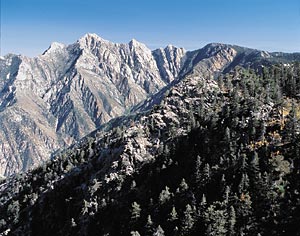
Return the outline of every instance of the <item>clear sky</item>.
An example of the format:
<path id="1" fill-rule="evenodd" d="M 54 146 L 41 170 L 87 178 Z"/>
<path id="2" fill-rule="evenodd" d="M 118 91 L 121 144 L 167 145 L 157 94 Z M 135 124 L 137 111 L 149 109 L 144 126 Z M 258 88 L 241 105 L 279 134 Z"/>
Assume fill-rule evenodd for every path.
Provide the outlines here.
<path id="1" fill-rule="evenodd" d="M 144 43 L 152 49 L 170 44 L 191 50 L 200 48 L 211 42 L 218 42 L 234 44 L 271 51 L 300 51 L 300 0 L 1 0 L 1 22 L 2 26 L 1 49 L 1 54 L 4 55 L 10 52 L 32 56 L 40 54 L 54 41 L 71 44 L 88 32 L 97 34 L 103 38 L 114 42 L 123 43 L 127 42 L 134 38 Z"/>

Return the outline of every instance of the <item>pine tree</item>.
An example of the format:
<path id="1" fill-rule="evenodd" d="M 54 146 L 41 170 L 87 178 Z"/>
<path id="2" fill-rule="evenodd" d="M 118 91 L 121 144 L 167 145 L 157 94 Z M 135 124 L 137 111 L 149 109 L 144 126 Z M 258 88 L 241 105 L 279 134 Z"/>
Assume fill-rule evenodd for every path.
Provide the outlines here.
<path id="1" fill-rule="evenodd" d="M 229 200 L 230 192 L 231 191 L 229 186 L 227 185 L 224 192 L 223 197 L 224 203 L 227 204 L 228 204 Z"/>
<path id="2" fill-rule="evenodd" d="M 284 134 L 283 137 L 284 141 L 291 142 L 293 142 L 299 133 L 300 129 L 299 128 L 299 122 L 297 118 L 296 104 L 293 100 L 291 109 L 287 117 L 286 118 L 286 123 L 284 127 L 283 134 Z"/>
<path id="3" fill-rule="evenodd" d="M 164 236 L 164 234 L 165 236 L 164 231 L 160 225 L 159 224 L 156 230 L 153 235 L 154 236 Z"/>
<path id="4" fill-rule="evenodd" d="M 239 223 L 239 227 L 245 232 L 246 232 L 246 227 L 247 229 L 254 226 L 253 223 L 253 211 L 251 198 L 249 194 L 247 193 L 242 193 L 240 196 L 238 201 L 236 205 L 235 204 L 236 216 L 237 220 L 238 218 Z"/>
<path id="5" fill-rule="evenodd" d="M 151 215 L 148 215 L 147 220 L 145 227 L 146 236 L 147 235 L 153 235 L 154 231 L 153 220 L 152 222 Z"/>
<path id="6" fill-rule="evenodd" d="M 201 200 L 200 205 L 200 209 L 202 213 L 206 208 L 207 204 L 207 202 L 205 194 L 203 194 Z"/>
<path id="7" fill-rule="evenodd" d="M 248 169 L 247 159 L 247 155 L 244 153 L 242 153 L 240 157 L 239 165 L 238 170 L 239 173 L 246 173 L 247 167 Z"/>
<path id="8" fill-rule="evenodd" d="M 179 188 L 180 192 L 184 192 L 188 190 L 188 188 L 189 188 L 187 183 L 186 182 L 184 178 L 183 178 L 179 186 Z"/>
<path id="9" fill-rule="evenodd" d="M 210 170 L 210 165 L 207 163 L 206 163 L 203 169 L 202 173 L 202 177 L 201 184 L 203 185 L 207 184 L 210 180 L 211 175 Z"/>
<path id="10" fill-rule="evenodd" d="M 139 232 L 137 231 L 131 231 L 131 236 L 140 236 Z"/>
<path id="11" fill-rule="evenodd" d="M 168 221 L 167 227 L 168 231 L 172 232 L 172 235 L 178 235 L 178 216 L 175 206 L 173 206 L 171 211 L 168 215 L 167 221 Z"/>
<path id="12" fill-rule="evenodd" d="M 132 204 L 131 215 L 131 220 L 134 222 L 140 218 L 141 209 L 139 204 L 137 202 L 133 202 Z"/>
<path id="13" fill-rule="evenodd" d="M 181 222 L 181 234 L 184 235 L 189 235 L 189 234 L 193 227 L 194 223 L 194 216 L 192 208 L 188 203 L 184 212 L 183 218 Z"/>
<path id="14" fill-rule="evenodd" d="M 231 133 L 229 127 L 226 127 L 224 137 L 224 141 L 227 146 L 230 142 L 231 140 Z"/>
<path id="15" fill-rule="evenodd" d="M 235 229 L 236 219 L 236 215 L 235 210 L 233 206 L 230 207 L 229 216 L 229 221 L 228 219 L 229 223 L 228 221 L 229 225 L 229 235 L 231 236 L 235 235 Z"/>
<path id="16" fill-rule="evenodd" d="M 169 215 L 168 221 L 173 222 L 177 220 L 178 219 L 178 215 L 174 206 L 173 206 L 171 211 Z"/>
<path id="17" fill-rule="evenodd" d="M 228 217 L 227 210 L 223 209 L 222 204 L 219 202 L 215 202 L 214 204 L 208 207 L 205 213 L 205 219 L 204 219 L 207 225 L 207 229 L 206 234 L 209 235 L 216 235 L 225 236 L 227 233 L 227 229 L 226 225 L 228 220 Z"/>
<path id="18" fill-rule="evenodd" d="M 242 176 L 240 183 L 238 187 L 238 191 L 241 195 L 241 193 L 245 193 L 248 192 L 250 182 L 249 179 L 248 175 L 245 172 Z"/>
<path id="19" fill-rule="evenodd" d="M 165 189 L 163 189 L 159 196 L 159 200 L 160 204 L 163 204 L 170 200 L 170 199 L 172 195 L 169 190 L 169 188 L 170 187 L 166 186 Z"/>
<path id="20" fill-rule="evenodd" d="M 9 217 L 10 220 L 11 218 L 14 224 L 15 224 L 19 222 L 20 210 L 20 205 L 18 200 L 14 200 L 8 205 L 7 210 L 7 214 Z"/>
<path id="21" fill-rule="evenodd" d="M 201 172 L 202 172 L 201 168 L 202 160 L 201 162 L 201 158 L 198 154 L 195 164 L 195 170 L 194 174 L 195 184 L 198 185 L 201 181 Z"/>
<path id="22" fill-rule="evenodd" d="M 253 154 L 252 159 L 248 167 L 249 171 L 249 174 L 252 180 L 255 181 L 257 177 L 260 172 L 259 160 L 258 153 L 255 151 Z"/>

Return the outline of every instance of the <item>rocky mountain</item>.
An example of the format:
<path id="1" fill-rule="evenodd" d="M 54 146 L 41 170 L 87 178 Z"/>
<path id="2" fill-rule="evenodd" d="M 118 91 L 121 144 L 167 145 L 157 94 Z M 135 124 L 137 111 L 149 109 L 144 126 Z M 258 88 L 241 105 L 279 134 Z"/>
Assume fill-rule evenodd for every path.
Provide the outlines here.
<path id="1" fill-rule="evenodd" d="M 38 165 L 49 158 L 53 152 L 66 147 L 77 141 L 101 125 L 113 118 L 127 113 L 131 110 L 135 111 L 142 106 L 144 110 L 151 108 L 153 104 L 159 102 L 167 89 L 173 86 L 188 75 L 215 76 L 224 72 L 230 72 L 235 66 L 240 65 L 246 67 L 260 68 L 264 65 L 281 62 L 288 63 L 299 58 L 299 54 L 270 53 L 231 45 L 219 44 L 210 44 L 201 49 L 189 52 L 181 48 L 170 46 L 152 51 L 134 39 L 127 44 L 118 44 L 107 41 L 94 34 L 87 34 L 75 43 L 67 46 L 59 43 L 54 43 L 40 56 L 33 58 L 29 58 L 25 56 L 7 55 L 0 60 L 0 174 L 6 176 Z M 146 99 L 143 105 L 139 104 Z"/>
<path id="2" fill-rule="evenodd" d="M 299 161 L 300 121 L 299 117 L 300 63 L 279 64 L 264 67 L 260 70 L 248 69 L 238 66 L 234 68 L 228 73 L 222 73 L 234 60 L 239 53 L 232 48 L 216 45 L 222 50 L 199 51 L 191 56 L 190 61 L 186 60 L 186 67 L 193 65 L 191 71 L 179 72 L 183 74 L 155 95 L 136 106 L 133 113 L 113 119 L 106 123 L 74 145 L 55 156 L 37 169 L 10 177 L 0 183 L 0 234 L 5 235 L 171 235 L 287 235 L 299 235 L 299 198 Z M 210 74 L 214 69 L 219 76 L 217 80 Z"/>
<path id="3" fill-rule="evenodd" d="M 158 63 L 151 51 L 143 44 L 133 40 L 126 44 L 116 44 L 105 40 L 94 34 L 87 34 L 77 42 L 68 46 L 57 43 L 53 43 L 42 55 L 35 58 L 29 58 L 24 56 L 8 55 L 0 60 L 0 117 L 1 121 L 0 136 L 0 174 L 7 175 L 24 170 L 49 158 L 53 151 L 67 146 L 78 140 L 102 124 L 117 116 L 124 114 L 131 106 L 136 104 L 163 87 L 177 76 L 185 50 L 172 47 L 165 48 L 168 57 Z"/>

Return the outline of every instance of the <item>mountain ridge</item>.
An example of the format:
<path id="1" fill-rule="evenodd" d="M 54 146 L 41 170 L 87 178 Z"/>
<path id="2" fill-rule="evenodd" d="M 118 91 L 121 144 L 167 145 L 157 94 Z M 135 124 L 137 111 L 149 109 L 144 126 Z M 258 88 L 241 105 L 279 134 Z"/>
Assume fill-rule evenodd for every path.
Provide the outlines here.
<path id="1" fill-rule="evenodd" d="M 249 49 L 223 44 L 208 44 L 204 48 L 190 52 L 173 46 L 168 46 L 162 49 L 150 50 L 143 44 L 135 40 L 125 44 L 112 43 L 94 34 L 86 34 L 73 44 L 65 45 L 58 43 L 54 43 L 41 55 L 31 58 L 25 56 L 7 55 L 5 60 L 0 59 L 0 95 L 1 99 L 0 108 L 0 117 L 2 121 L 0 135 L 0 152 L 1 156 L 0 169 L 0 174 L 9 175 L 20 171 L 24 171 L 48 159 L 55 150 L 67 147 L 112 118 L 123 115 L 139 103 L 149 103 L 149 109 L 154 103 L 154 93 L 162 94 L 165 86 L 172 86 L 187 75 L 199 74 L 216 77 L 224 72 L 228 72 L 238 65 L 245 67 L 261 68 L 262 63 L 268 65 L 282 61 L 290 62 L 299 57 L 300 54 L 271 54 L 261 54 L 262 51 Z M 159 101 L 159 94 L 155 100 Z"/>
<path id="2" fill-rule="evenodd" d="M 2 149 L 1 173 L 7 175 L 30 167 L 25 160 L 30 159 L 34 164 L 49 158 L 50 152 L 69 145 L 90 132 L 102 123 L 114 117 L 121 115 L 130 107 L 166 85 L 161 77 L 151 50 L 137 41 L 126 44 L 114 44 L 95 35 L 87 34 L 75 43 L 67 46 L 54 43 L 40 56 L 33 58 L 12 55 L 6 56 L 7 60 L 1 63 L 1 85 L 0 89 L 3 100 L 1 104 L 2 133 L 0 137 Z M 20 137 L 17 141 L 8 143 L 9 137 L 17 135 Z M 32 140 L 29 136 L 37 140 L 45 140 L 40 143 Z M 24 131 L 24 126 L 34 128 Z M 15 156 L 22 156 L 23 162 Z M 17 124 L 22 120 L 24 124 Z M 17 117 L 15 123 L 13 118 Z"/>

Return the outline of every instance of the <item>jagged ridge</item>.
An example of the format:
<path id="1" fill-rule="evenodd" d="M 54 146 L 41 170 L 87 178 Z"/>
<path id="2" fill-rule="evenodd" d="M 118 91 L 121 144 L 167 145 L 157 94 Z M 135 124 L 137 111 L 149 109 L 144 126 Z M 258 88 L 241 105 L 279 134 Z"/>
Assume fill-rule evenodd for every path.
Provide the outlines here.
<path id="1" fill-rule="evenodd" d="M 0 89 L 1 93 L 0 108 L 1 129 L 0 134 L 0 174 L 8 175 L 24 170 L 49 158 L 51 153 L 60 148 L 66 147 L 90 132 L 100 125 L 115 117 L 122 115 L 131 107 L 165 86 L 168 81 L 173 81 L 180 69 L 180 62 L 184 54 L 177 53 L 174 47 L 170 52 L 174 50 L 172 59 L 177 63 L 172 66 L 174 74 L 169 73 L 168 78 L 161 76 L 156 61 L 151 52 L 146 46 L 134 40 L 126 44 L 116 44 L 105 40 L 94 34 L 87 34 L 74 44 L 67 46 L 54 42 L 42 55 L 35 58 L 29 58 L 22 56 L 9 55 L 0 61 L 1 72 Z M 170 67 L 174 61 L 164 61 L 160 66 L 167 62 Z"/>
<path id="2" fill-rule="evenodd" d="M 87 34 L 75 43 L 68 46 L 54 42 L 42 55 L 35 58 L 29 58 L 24 56 L 8 55 L 0 59 L 0 117 L 1 121 L 0 128 L 0 174 L 8 175 L 27 169 L 48 159 L 54 151 L 68 146 L 110 119 L 121 115 L 127 112 L 135 105 L 148 98 L 143 104 L 149 104 L 143 109 L 150 109 L 154 104 L 158 103 L 168 86 L 172 86 L 185 76 L 195 74 L 208 75 L 213 77 L 223 72 L 227 72 L 237 65 L 258 67 L 262 64 L 268 64 L 281 61 L 287 63 L 299 58 L 299 54 L 268 53 L 236 46 L 221 44 L 210 44 L 199 50 L 187 52 L 183 49 L 172 46 L 152 51 L 134 39 L 127 44 L 118 44 L 107 41 L 94 34 Z"/>

